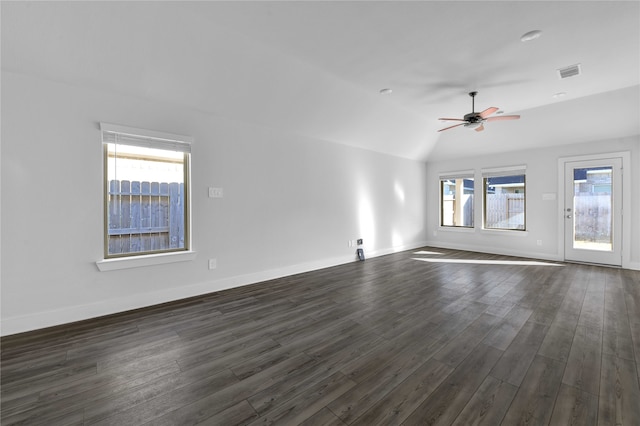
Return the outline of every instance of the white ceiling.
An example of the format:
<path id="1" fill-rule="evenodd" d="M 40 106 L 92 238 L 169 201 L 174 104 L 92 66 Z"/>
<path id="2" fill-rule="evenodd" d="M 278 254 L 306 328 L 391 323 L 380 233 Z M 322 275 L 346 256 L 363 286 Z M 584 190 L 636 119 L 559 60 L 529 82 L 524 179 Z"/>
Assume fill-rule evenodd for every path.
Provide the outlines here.
<path id="1" fill-rule="evenodd" d="M 502 151 L 640 135 L 640 2 L 636 1 L 459 1 L 249 2 L 199 2 L 2 2 L 2 70 L 160 101 L 301 135 L 347 144 L 403 157 L 428 161 Z M 437 117 L 461 117 L 472 110 L 468 92 L 477 89 L 476 112 L 491 106 L 523 116 L 519 121 L 488 123 L 483 133 L 460 128 L 438 133 L 445 125 Z M 560 81 L 555 69 L 580 62 L 583 74 Z M 530 30 L 542 30 L 541 38 L 524 44 L 519 37 Z M 380 95 L 382 88 L 394 89 L 391 95 Z M 552 98 L 556 92 L 567 92 L 564 98 Z"/>

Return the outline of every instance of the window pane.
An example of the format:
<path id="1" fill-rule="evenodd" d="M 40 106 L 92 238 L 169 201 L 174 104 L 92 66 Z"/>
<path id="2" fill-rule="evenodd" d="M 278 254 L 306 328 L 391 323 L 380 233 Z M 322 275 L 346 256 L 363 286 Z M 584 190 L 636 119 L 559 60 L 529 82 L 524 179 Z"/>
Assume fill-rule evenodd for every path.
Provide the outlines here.
<path id="1" fill-rule="evenodd" d="M 185 250 L 186 210 L 186 193 L 185 170 L 188 154 L 160 149 L 139 147 L 110 143 L 106 145 L 107 164 L 106 171 L 107 196 L 106 200 L 107 216 L 107 256 L 111 256 L 181 250 Z"/>
<path id="2" fill-rule="evenodd" d="M 511 176 L 489 177 L 484 179 L 485 197 L 485 228 L 496 229 L 525 230 L 525 175 L 515 175 Z"/>
<path id="3" fill-rule="evenodd" d="M 474 212 L 473 208 L 474 186 L 474 181 L 471 177 L 466 179 L 441 179 L 441 226 L 470 227 L 474 227 Z"/>
<path id="4" fill-rule="evenodd" d="M 574 169 L 574 203 L 573 207 L 574 217 L 574 233 L 573 248 L 580 249 L 613 251 L 612 224 L 611 208 L 612 204 L 612 176 L 613 168 L 608 167 Z"/>

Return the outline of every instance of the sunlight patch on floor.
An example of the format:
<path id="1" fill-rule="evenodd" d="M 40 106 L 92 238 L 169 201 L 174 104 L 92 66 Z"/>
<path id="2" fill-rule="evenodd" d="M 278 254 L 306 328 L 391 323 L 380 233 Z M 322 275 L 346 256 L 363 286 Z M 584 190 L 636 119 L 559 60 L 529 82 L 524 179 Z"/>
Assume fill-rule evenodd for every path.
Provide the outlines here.
<path id="1" fill-rule="evenodd" d="M 412 260 L 416 260 L 421 261 L 432 263 L 453 263 L 464 264 L 497 265 L 511 265 L 534 266 L 565 266 L 561 264 L 550 263 L 539 261 L 513 260 L 515 261 L 505 260 L 492 260 L 470 259 L 442 259 L 420 258 L 412 258 Z"/>

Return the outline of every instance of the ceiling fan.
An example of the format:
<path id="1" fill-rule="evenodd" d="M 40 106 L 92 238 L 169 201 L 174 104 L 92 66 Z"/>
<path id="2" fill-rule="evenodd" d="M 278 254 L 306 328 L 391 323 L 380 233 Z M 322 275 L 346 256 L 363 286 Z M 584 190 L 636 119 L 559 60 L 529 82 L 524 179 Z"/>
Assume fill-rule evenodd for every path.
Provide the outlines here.
<path id="1" fill-rule="evenodd" d="M 461 123 L 438 130 L 438 132 L 450 129 L 455 127 L 462 126 L 475 129 L 477 131 L 484 131 L 484 122 L 510 120 L 515 120 L 520 118 L 520 115 L 505 115 L 490 117 L 493 114 L 499 109 L 495 107 L 490 107 L 481 112 L 474 112 L 474 99 L 478 92 L 474 91 L 469 93 L 472 99 L 472 112 L 464 115 L 463 119 L 449 118 L 439 118 L 440 120 L 451 121 L 461 121 Z"/>

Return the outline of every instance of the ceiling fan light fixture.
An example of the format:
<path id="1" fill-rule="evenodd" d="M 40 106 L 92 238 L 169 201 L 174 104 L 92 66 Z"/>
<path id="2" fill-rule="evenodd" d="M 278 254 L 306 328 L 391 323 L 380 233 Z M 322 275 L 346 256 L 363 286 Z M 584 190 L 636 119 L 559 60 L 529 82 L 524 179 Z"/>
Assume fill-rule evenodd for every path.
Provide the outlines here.
<path id="1" fill-rule="evenodd" d="M 440 118 L 439 120 L 456 121 L 461 122 L 436 131 L 440 132 L 451 129 L 456 127 L 463 126 L 466 128 L 474 129 L 475 131 L 480 132 L 484 130 L 484 122 L 496 121 L 515 120 L 519 119 L 520 115 L 500 115 L 492 116 L 496 113 L 501 114 L 504 112 L 496 107 L 491 107 L 487 108 L 481 112 L 474 112 L 474 99 L 477 94 L 475 91 L 468 94 L 472 99 L 472 112 L 465 114 L 463 118 Z"/>
<path id="2" fill-rule="evenodd" d="M 523 42 L 528 42 L 537 39 L 541 36 L 542 32 L 541 30 L 532 30 L 522 35 L 520 39 Z"/>

